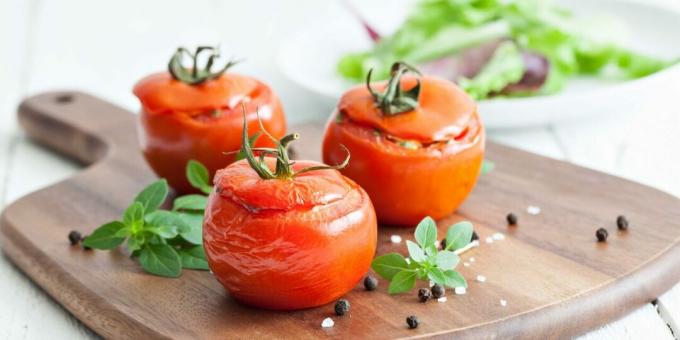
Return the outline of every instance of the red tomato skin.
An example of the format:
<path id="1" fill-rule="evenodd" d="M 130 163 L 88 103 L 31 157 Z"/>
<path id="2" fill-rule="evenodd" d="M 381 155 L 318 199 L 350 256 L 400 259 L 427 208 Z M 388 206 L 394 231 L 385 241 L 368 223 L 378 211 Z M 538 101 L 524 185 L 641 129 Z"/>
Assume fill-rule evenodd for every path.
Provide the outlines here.
<path id="1" fill-rule="evenodd" d="M 249 96 L 250 100 L 246 102 L 248 128 L 251 135 L 260 130 L 256 114 L 258 107 L 263 126 L 276 138 L 284 137 L 286 130 L 286 121 L 280 100 L 270 87 L 254 79 L 242 76 L 227 74 L 211 82 L 224 82 L 223 87 L 216 90 L 216 86 L 194 87 L 169 79 L 161 73 L 147 77 L 138 83 L 135 90 L 143 105 L 139 116 L 138 137 L 143 154 L 149 165 L 159 177 L 167 178 L 169 184 L 180 194 L 198 191 L 186 180 L 185 169 L 189 160 L 197 160 L 207 167 L 211 176 L 218 170 L 234 162 L 235 154 L 227 155 L 223 153 L 240 150 L 243 118 L 240 97 Z M 259 138 L 254 145 L 258 147 L 270 147 L 274 144 L 266 138 Z M 175 102 L 162 96 L 163 90 L 178 96 L 187 95 L 184 99 L 173 97 Z M 227 92 L 224 87 L 238 87 L 242 82 L 249 85 Z M 200 111 L 188 112 L 183 110 L 194 107 Z M 215 109 L 220 111 L 219 116 L 212 116 Z M 209 105 L 223 105 L 213 108 Z"/>
<path id="2" fill-rule="evenodd" d="M 344 175 L 352 179 L 365 189 L 374 205 L 380 223 L 391 225 L 412 227 L 425 217 L 430 216 L 435 219 L 443 218 L 456 210 L 472 190 L 479 175 L 483 159 L 485 139 L 484 130 L 475 111 L 468 136 L 459 141 L 439 147 L 427 147 L 415 150 L 406 149 L 380 136 L 375 135 L 372 128 L 355 124 L 349 121 L 339 122 L 335 112 L 329 120 L 322 145 L 323 161 L 328 164 L 335 164 L 343 160 L 344 152 L 340 145 L 347 147 L 351 154 L 351 162 L 347 168 L 340 170 Z"/>
<path id="3" fill-rule="evenodd" d="M 375 213 L 369 197 L 356 183 L 337 174 L 346 183 L 348 190 L 343 197 L 326 204 L 305 205 L 310 201 L 308 197 L 296 197 L 288 192 L 263 192 L 259 198 L 235 197 L 217 184 L 230 174 L 220 172 L 216 177 L 216 190 L 210 195 L 205 214 L 203 235 L 205 249 L 209 265 L 215 276 L 232 296 L 243 303 L 261 308 L 276 310 L 294 310 L 318 306 L 334 301 L 355 287 L 368 270 L 376 249 L 377 235 L 377 225 Z M 323 186 L 305 183 L 312 187 L 293 191 L 299 193 L 324 191 Z M 283 209 L 259 209 L 249 204 L 254 202 Z M 277 190 L 276 180 L 267 180 L 266 189 Z M 290 207 L 288 203 L 272 202 L 266 200 L 282 200 L 303 204 Z M 230 167 L 248 166 L 241 161 L 234 163 Z M 265 186 L 255 185 L 247 190 L 257 191 Z M 282 191 L 290 189 L 285 185 L 280 185 Z"/>

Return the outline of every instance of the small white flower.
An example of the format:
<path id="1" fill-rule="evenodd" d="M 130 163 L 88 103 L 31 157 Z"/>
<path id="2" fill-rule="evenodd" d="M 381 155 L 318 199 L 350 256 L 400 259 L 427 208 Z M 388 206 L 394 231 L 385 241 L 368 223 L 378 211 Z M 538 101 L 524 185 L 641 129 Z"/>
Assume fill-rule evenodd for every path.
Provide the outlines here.
<path id="1" fill-rule="evenodd" d="M 500 305 L 504 307 L 507 305 L 507 301 L 503 299 L 500 300 Z"/>
<path id="2" fill-rule="evenodd" d="M 466 288 L 464 287 L 461 286 L 454 288 L 454 291 L 456 295 L 462 295 L 466 294 Z"/>
<path id="3" fill-rule="evenodd" d="M 495 240 L 501 240 L 505 239 L 505 235 L 499 232 L 492 234 L 492 238 Z"/>
<path id="4" fill-rule="evenodd" d="M 470 263 L 466 262 L 465 262 L 462 264 L 466 267 L 469 267 L 470 265 Z"/>
<path id="5" fill-rule="evenodd" d="M 486 277 L 482 275 L 477 275 L 476 280 L 477 278 L 477 281 L 482 283 L 486 281 Z"/>
<path id="6" fill-rule="evenodd" d="M 330 328 L 334 326 L 334 321 L 329 317 L 323 320 L 321 324 L 322 328 Z"/>
<path id="7" fill-rule="evenodd" d="M 441 297 L 436 300 L 441 303 L 443 303 L 447 301 L 447 297 L 445 296 Z"/>
<path id="8" fill-rule="evenodd" d="M 393 243 L 397 244 L 402 242 L 402 237 L 398 235 L 391 235 L 390 239 L 392 243 Z"/>
<path id="9" fill-rule="evenodd" d="M 537 206 L 531 205 L 530 204 L 527 208 L 527 213 L 529 213 L 531 215 L 537 215 L 541 212 L 541 208 Z"/>
<path id="10" fill-rule="evenodd" d="M 494 241 L 492 237 L 487 237 L 485 240 L 486 243 L 489 244 L 493 243 Z"/>

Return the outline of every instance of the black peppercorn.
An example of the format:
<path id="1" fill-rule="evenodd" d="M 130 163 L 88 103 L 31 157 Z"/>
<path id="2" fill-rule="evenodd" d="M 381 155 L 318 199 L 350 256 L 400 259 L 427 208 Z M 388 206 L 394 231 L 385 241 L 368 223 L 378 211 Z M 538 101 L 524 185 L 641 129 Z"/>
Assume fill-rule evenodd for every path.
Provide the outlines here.
<path id="1" fill-rule="evenodd" d="M 475 233 L 477 232 L 473 230 L 472 238 L 471 239 L 472 241 L 479 240 L 479 237 L 477 233 Z"/>
<path id="2" fill-rule="evenodd" d="M 596 232 L 596 235 L 598 242 L 606 242 L 608 236 L 608 232 L 607 230 L 603 228 L 599 228 Z"/>
<path id="3" fill-rule="evenodd" d="M 437 298 L 436 299 L 443 297 L 445 295 L 445 291 L 444 287 L 438 284 L 436 284 L 431 287 L 431 291 L 433 298 Z"/>
<path id="4" fill-rule="evenodd" d="M 432 293 L 429 289 L 425 288 L 420 288 L 418 291 L 418 297 L 421 303 L 422 302 L 426 302 L 430 299 L 432 298 Z"/>
<path id="5" fill-rule="evenodd" d="M 363 282 L 365 289 L 369 291 L 372 291 L 376 289 L 378 285 L 378 280 L 374 277 L 369 275 L 367 276 L 366 276 Z"/>
<path id="6" fill-rule="evenodd" d="M 350 304 L 348 300 L 344 299 L 339 299 L 334 306 L 335 312 L 337 315 L 341 316 L 349 312 L 350 308 Z"/>
<path id="7" fill-rule="evenodd" d="M 629 223 L 625 216 L 621 215 L 619 217 L 618 215 L 616 222 L 617 222 L 617 226 L 619 230 L 627 230 L 629 225 Z"/>
<path id="8" fill-rule="evenodd" d="M 73 230 L 68 234 L 68 238 L 70 242 L 71 245 L 75 245 L 79 243 L 81 241 L 82 237 L 80 233 L 80 232 Z"/>
<path id="9" fill-rule="evenodd" d="M 406 318 L 406 322 L 408 326 L 410 329 L 414 329 L 418 327 L 419 323 L 419 322 L 416 316 L 415 315 L 411 315 Z"/>
<path id="10" fill-rule="evenodd" d="M 440 242 L 441 251 L 442 249 L 443 251 L 446 247 L 446 239 L 442 239 Z"/>
<path id="11" fill-rule="evenodd" d="M 518 221 L 518 217 L 513 213 L 509 213 L 506 217 L 507 223 L 510 225 L 516 225 Z"/>

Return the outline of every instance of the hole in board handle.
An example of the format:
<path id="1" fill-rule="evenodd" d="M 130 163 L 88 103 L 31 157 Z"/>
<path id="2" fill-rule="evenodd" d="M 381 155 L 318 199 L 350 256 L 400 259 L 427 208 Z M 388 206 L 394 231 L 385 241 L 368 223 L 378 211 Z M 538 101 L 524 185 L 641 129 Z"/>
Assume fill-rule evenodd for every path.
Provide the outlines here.
<path id="1" fill-rule="evenodd" d="M 65 104 L 73 102 L 74 98 L 73 95 L 69 94 L 65 94 L 61 95 L 58 95 L 55 99 L 55 101 L 59 104 Z"/>

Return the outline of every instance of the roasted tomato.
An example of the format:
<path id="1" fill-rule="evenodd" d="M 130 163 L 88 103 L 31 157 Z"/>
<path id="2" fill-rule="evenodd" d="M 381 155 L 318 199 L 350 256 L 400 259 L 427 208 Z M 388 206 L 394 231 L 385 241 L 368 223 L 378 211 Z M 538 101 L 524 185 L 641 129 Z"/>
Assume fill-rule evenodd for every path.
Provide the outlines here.
<path id="1" fill-rule="evenodd" d="M 235 161 L 235 154 L 223 155 L 224 152 L 238 150 L 241 146 L 241 104 L 246 106 L 249 129 L 255 133 L 260 130 L 255 112 L 258 107 L 263 126 L 273 135 L 280 139 L 285 133 L 287 127 L 280 100 L 268 85 L 250 77 L 224 72 L 235 63 L 229 62 L 219 71 L 212 71 L 213 63 L 218 56 L 217 50 L 209 47 L 199 47 L 193 54 L 182 48 L 178 49 L 169 63 L 168 71 L 149 75 L 136 84 L 133 92 L 141 102 L 139 138 L 145 158 L 158 176 L 166 178 L 171 186 L 181 193 L 195 192 L 186 179 L 184 171 L 187 161 L 194 159 L 206 165 L 212 175 L 218 170 Z M 255 146 L 273 146 L 267 139 L 260 138 L 255 141 Z M 188 68 L 183 66 L 183 58 L 188 55 L 193 64 Z M 206 66 L 200 67 L 197 63 L 206 56 Z"/>
<path id="2" fill-rule="evenodd" d="M 407 75 L 408 71 L 417 71 L 401 62 L 393 66 L 391 79 L 371 86 L 369 73 L 366 86 L 357 86 L 344 94 L 327 125 L 323 142 L 323 159 L 327 164 L 341 160 L 343 155 L 338 148 L 339 144 L 346 146 L 352 154 L 352 163 L 340 171 L 346 176 L 354 180 L 367 191 L 374 205 L 380 222 L 393 225 L 415 225 L 426 216 L 441 218 L 453 212 L 469 194 L 476 182 L 482 164 L 485 140 L 484 131 L 475 103 L 467 94 L 451 82 L 437 78 L 425 76 L 420 77 Z"/>
<path id="3" fill-rule="evenodd" d="M 376 249 L 377 233 L 377 221 L 370 199 L 363 189 L 340 173 L 335 168 L 311 161 L 289 161 L 286 145 L 298 135 L 288 135 L 278 142 L 275 149 L 256 148 L 255 152 L 263 153 L 269 156 L 256 158 L 248 143 L 243 143 L 243 152 L 247 158 L 218 171 L 214 181 L 215 187 L 209 198 L 205 213 L 203 237 L 208 263 L 215 276 L 234 298 L 246 304 L 268 309 L 285 310 L 301 309 L 321 305 L 335 300 L 353 288 L 367 272 Z"/>

